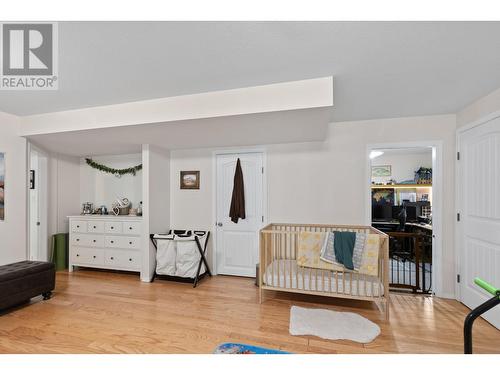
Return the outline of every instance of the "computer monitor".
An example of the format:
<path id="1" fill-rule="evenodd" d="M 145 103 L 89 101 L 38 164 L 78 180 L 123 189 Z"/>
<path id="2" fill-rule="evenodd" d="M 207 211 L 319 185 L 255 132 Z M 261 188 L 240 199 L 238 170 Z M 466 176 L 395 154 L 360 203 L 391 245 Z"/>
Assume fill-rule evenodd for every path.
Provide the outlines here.
<path id="1" fill-rule="evenodd" d="M 390 207 L 392 208 L 391 218 L 394 220 L 399 220 L 399 213 L 401 212 L 402 208 L 402 206 L 401 206 L 397 205 L 399 206 L 394 206 Z"/>
<path id="2" fill-rule="evenodd" d="M 418 207 L 409 205 L 410 206 L 406 206 L 407 220 L 408 221 L 413 222 L 417 221 L 417 208 Z"/>
<path id="3" fill-rule="evenodd" d="M 392 206 L 390 205 L 379 205 L 375 204 L 373 205 L 372 206 L 372 220 L 375 221 L 390 221 L 392 218 Z"/>

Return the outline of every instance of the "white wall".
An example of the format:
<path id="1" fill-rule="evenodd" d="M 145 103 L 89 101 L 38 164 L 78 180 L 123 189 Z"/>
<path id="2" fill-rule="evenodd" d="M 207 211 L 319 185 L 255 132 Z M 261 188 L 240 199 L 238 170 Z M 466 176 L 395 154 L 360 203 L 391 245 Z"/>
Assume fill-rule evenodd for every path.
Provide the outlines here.
<path id="1" fill-rule="evenodd" d="M 486 116 L 495 112 L 500 111 L 500 89 L 497 89 L 488 95 L 477 100 L 461 110 L 457 114 L 457 128 L 464 126 L 480 119 Z"/>
<path id="2" fill-rule="evenodd" d="M 142 171 L 138 171 L 135 176 L 130 174 L 124 175 L 119 178 L 111 174 L 102 172 L 91 167 L 86 163 L 85 158 L 80 158 L 80 192 L 79 203 L 88 202 L 93 202 L 95 208 L 104 205 L 110 210 L 113 202 L 119 197 L 127 197 L 132 203 L 132 205 L 135 209 L 142 200 Z M 92 157 L 93 160 L 109 167 L 119 169 L 131 167 L 142 163 L 142 154 L 127 154 L 125 155 L 118 155 L 98 156 Z"/>
<path id="3" fill-rule="evenodd" d="M 455 262 L 453 241 L 454 215 L 454 167 L 456 119 L 454 115 L 435 116 L 334 123 L 330 124 L 328 139 L 324 142 L 297 143 L 266 146 L 267 153 L 268 201 L 268 222 L 365 224 L 366 203 L 366 148 L 368 144 L 398 142 L 425 141 L 443 141 L 443 166 L 443 192 L 450 192 L 444 196 L 443 209 L 443 268 L 442 272 L 444 281 L 443 290 L 444 295 L 454 295 Z M 175 228 L 194 227 L 213 230 L 213 174 L 212 149 L 171 151 L 171 226 Z M 179 170 L 200 170 L 200 190 L 188 191 L 179 189 Z"/>
<path id="4" fill-rule="evenodd" d="M 142 258 L 141 280 L 147 282 L 151 280 L 154 273 L 156 252 L 148 236 L 152 233 L 165 233 L 171 228 L 170 221 L 170 152 L 155 146 L 145 144 L 142 151 L 143 167 L 143 187 L 144 197 L 143 201 L 142 248 L 143 249 Z"/>
<path id="5" fill-rule="evenodd" d="M 49 243 L 51 234 L 62 233 L 67 233 L 69 230 L 69 221 L 67 216 L 79 214 L 81 205 L 79 201 L 80 191 L 80 167 L 79 158 L 60 154 L 49 154 L 49 181 L 48 185 L 49 193 L 48 211 L 49 221 L 48 229 L 49 233 Z"/>
<path id="6" fill-rule="evenodd" d="M 432 168 L 432 151 L 430 148 L 424 152 L 415 152 L 407 151 L 409 152 L 396 151 L 398 152 L 385 151 L 383 155 L 377 157 L 372 160 L 372 166 L 391 165 L 391 176 L 383 177 L 372 177 L 372 181 L 376 183 L 382 183 L 387 182 L 392 179 L 398 182 L 413 180 L 415 176 L 414 172 L 421 167 Z"/>
<path id="7" fill-rule="evenodd" d="M 17 136 L 18 132 L 18 118 L 8 114 L 0 112 L 0 152 L 5 153 L 5 221 L 0 221 L 0 264 L 6 264 L 27 259 L 27 196 L 27 144 L 25 139 Z"/>
<path id="8" fill-rule="evenodd" d="M 170 218 L 171 228 L 176 229 L 186 229 L 207 230 L 211 231 L 207 249 L 208 254 L 207 259 L 211 267 L 211 271 L 215 271 L 213 260 L 213 242 L 215 234 L 213 231 L 214 209 L 215 205 L 213 192 L 214 174 L 213 167 L 212 150 L 206 149 L 200 149 L 198 150 L 180 150 L 171 152 L 170 181 Z M 186 171 L 188 170 L 200 170 L 200 190 L 194 190 L 188 189 L 180 190 L 180 171 Z"/>

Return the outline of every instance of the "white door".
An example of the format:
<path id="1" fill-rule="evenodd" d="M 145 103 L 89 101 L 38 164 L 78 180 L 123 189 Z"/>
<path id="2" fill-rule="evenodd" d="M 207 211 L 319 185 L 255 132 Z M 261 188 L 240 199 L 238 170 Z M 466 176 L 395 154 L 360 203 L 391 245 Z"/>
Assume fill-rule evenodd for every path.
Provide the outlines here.
<path id="1" fill-rule="evenodd" d="M 263 214 L 263 153 L 241 153 L 239 154 L 221 154 L 216 156 L 216 208 L 217 212 L 216 235 L 216 251 L 217 273 L 221 274 L 241 276 L 254 277 L 258 260 L 258 233 L 264 221 Z M 243 174 L 246 218 L 235 223 L 231 221 L 229 214 L 233 188 L 233 183 L 236 164 L 239 157 Z"/>
<path id="2" fill-rule="evenodd" d="M 47 218 L 47 208 L 48 192 L 47 187 L 48 181 L 47 177 L 48 169 L 48 161 L 45 154 L 36 150 L 31 145 L 30 150 L 30 171 L 29 176 L 30 180 L 29 193 L 29 260 L 45 261 L 49 260 L 48 247 Z"/>
<path id="3" fill-rule="evenodd" d="M 458 231 L 461 251 L 460 293 L 462 302 L 470 308 L 474 308 L 488 299 L 493 297 L 474 284 L 473 279 L 478 276 L 496 287 L 500 287 L 500 117 L 466 131 L 460 135 L 460 159 L 459 163 L 460 179 L 460 201 L 461 211 Z M 500 305 L 482 316 L 500 330 Z"/>

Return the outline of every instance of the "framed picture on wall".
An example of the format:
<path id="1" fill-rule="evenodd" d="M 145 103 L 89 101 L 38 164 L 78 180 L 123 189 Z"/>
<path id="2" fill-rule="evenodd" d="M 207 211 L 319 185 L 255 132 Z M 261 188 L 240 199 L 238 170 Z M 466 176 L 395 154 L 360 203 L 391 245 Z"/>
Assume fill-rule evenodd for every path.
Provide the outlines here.
<path id="1" fill-rule="evenodd" d="M 390 177 L 392 174 L 390 165 L 384 165 L 380 166 L 372 166 L 371 173 L 372 171 L 372 177 Z"/>
<path id="2" fill-rule="evenodd" d="M 181 171 L 180 174 L 180 189 L 199 189 L 200 187 L 200 171 Z"/>
<path id="3" fill-rule="evenodd" d="M 0 221 L 1 221 L 5 220 L 5 154 L 0 152 Z"/>
<path id="4" fill-rule="evenodd" d="M 378 189 L 372 189 L 372 205 L 394 205 L 395 194 L 394 193 L 394 189 L 380 188 L 376 188 Z"/>

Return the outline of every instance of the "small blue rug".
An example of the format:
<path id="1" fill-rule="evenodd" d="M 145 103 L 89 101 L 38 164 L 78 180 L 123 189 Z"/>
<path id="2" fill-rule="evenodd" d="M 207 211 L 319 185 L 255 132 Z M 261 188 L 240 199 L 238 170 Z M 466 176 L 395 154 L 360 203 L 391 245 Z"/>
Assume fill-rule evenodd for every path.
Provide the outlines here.
<path id="1" fill-rule="evenodd" d="M 214 354 L 290 354 L 290 353 L 278 350 L 265 348 L 261 347 L 242 344 L 236 343 L 222 343 L 214 350 Z"/>

